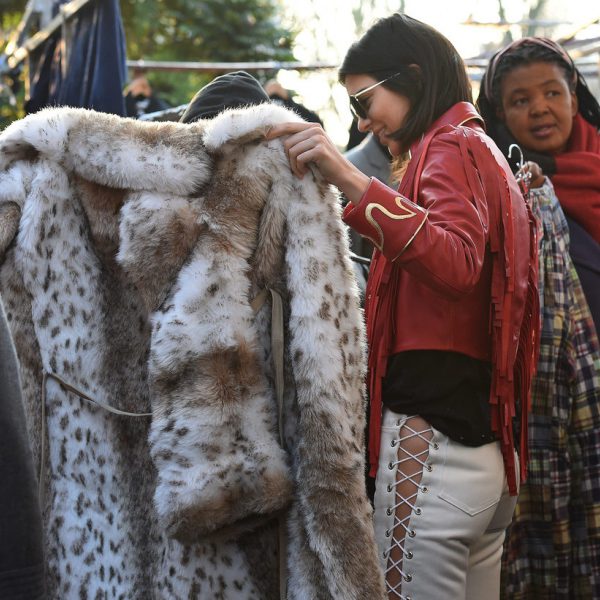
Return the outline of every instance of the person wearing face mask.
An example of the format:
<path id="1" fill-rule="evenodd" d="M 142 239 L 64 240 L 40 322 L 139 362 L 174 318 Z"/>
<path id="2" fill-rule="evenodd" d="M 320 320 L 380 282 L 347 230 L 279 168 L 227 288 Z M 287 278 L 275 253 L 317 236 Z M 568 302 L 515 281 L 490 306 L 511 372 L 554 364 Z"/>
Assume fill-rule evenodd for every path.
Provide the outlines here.
<path id="1" fill-rule="evenodd" d="M 526 466 L 526 410 L 537 345 L 538 315 L 534 221 L 504 157 L 484 131 L 482 119 L 473 106 L 470 86 L 461 57 L 449 41 L 433 28 L 401 13 L 377 21 L 348 51 L 339 71 L 361 130 L 373 133 L 394 156 L 397 190 L 363 174 L 342 155 L 320 126 L 306 123 L 291 123 L 274 126 L 267 138 L 281 137 L 293 172 L 302 179 L 316 169 L 348 199 L 343 220 L 375 245 L 367 289 L 366 308 L 369 360 L 370 423 L 369 434 L 371 476 L 376 476 L 375 527 L 389 599 L 499 598 L 501 549 Z"/>
<path id="2" fill-rule="evenodd" d="M 531 179 L 528 200 L 538 221 L 539 283 L 542 325 L 538 366 L 532 387 L 532 400 L 528 428 L 530 452 L 529 480 L 522 487 L 503 557 L 504 597 L 521 599 L 562 598 L 573 600 L 600 598 L 600 534 L 596 523 L 600 508 L 600 482 L 597 468 L 600 452 L 600 345 L 596 333 L 600 295 L 600 247 L 597 241 L 600 221 L 600 107 L 562 46 L 546 38 L 522 38 L 503 49 L 492 58 L 484 76 L 478 102 L 489 132 L 506 155 L 512 144 L 518 144 L 527 160 L 521 172 Z M 595 309 L 596 329 L 586 297 Z M 512 165 L 518 168 L 513 147 Z"/>
<path id="3" fill-rule="evenodd" d="M 169 108 L 169 104 L 157 96 L 153 91 L 147 79 L 144 75 L 137 75 L 131 82 L 125 90 L 125 99 L 126 115 L 129 117 L 138 118 L 144 115 L 163 110 Z"/>

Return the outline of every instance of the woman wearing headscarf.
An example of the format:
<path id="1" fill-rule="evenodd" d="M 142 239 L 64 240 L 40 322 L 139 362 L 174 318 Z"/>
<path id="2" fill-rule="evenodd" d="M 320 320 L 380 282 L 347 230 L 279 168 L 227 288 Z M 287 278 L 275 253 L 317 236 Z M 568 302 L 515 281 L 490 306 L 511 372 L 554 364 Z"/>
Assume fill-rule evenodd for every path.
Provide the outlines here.
<path id="1" fill-rule="evenodd" d="M 570 57 L 560 45 L 546 38 L 524 38 L 514 42 L 497 53 L 491 60 L 484 76 L 478 101 L 478 107 L 486 122 L 487 131 L 507 157 L 511 143 L 518 143 L 524 154 L 525 159 L 539 165 L 543 176 L 549 177 L 568 222 L 571 240 L 570 252 L 581 280 L 597 331 L 600 324 L 600 106 Z"/>

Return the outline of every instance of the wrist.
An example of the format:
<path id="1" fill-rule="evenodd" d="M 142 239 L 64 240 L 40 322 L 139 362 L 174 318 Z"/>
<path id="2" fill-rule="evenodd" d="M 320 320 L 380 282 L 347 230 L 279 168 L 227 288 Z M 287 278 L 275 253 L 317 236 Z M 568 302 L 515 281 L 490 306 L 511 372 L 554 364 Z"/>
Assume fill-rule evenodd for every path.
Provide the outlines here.
<path id="1" fill-rule="evenodd" d="M 354 167 L 346 173 L 342 173 L 339 181 L 335 183 L 336 187 L 342 192 L 349 202 L 355 205 L 358 204 L 369 186 L 371 179 L 366 175 Z"/>

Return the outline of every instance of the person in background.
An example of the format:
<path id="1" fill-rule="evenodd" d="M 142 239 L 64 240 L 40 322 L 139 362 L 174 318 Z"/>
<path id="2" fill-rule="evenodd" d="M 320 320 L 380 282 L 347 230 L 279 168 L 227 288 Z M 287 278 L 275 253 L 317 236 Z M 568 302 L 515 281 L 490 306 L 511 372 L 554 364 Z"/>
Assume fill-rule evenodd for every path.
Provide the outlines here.
<path id="1" fill-rule="evenodd" d="M 317 113 L 309 109 L 303 105 L 297 102 L 293 98 L 293 92 L 284 88 L 277 80 L 273 79 L 267 82 L 264 87 L 267 94 L 272 101 L 294 111 L 303 119 L 308 122 L 318 123 L 323 126 L 323 123 Z"/>
<path id="2" fill-rule="evenodd" d="M 223 110 L 255 105 L 269 102 L 269 98 L 259 82 L 251 75 L 244 71 L 236 71 L 219 76 L 199 90 L 194 96 L 180 119 L 181 123 L 190 123 L 203 119 L 211 119 L 217 116 Z"/>
<path id="3" fill-rule="evenodd" d="M 362 172 L 370 177 L 375 177 L 384 183 L 388 184 L 392 184 L 392 177 L 391 166 L 392 158 L 388 151 L 386 146 L 382 144 L 375 135 L 369 134 L 360 144 L 345 152 L 344 156 Z"/>
<path id="4" fill-rule="evenodd" d="M 361 130 L 373 133 L 389 150 L 402 177 L 398 191 L 364 174 L 345 158 L 318 124 L 282 123 L 267 133 L 267 140 L 281 137 L 293 172 L 302 179 L 314 168 L 349 199 L 343 219 L 376 246 L 369 276 L 366 305 L 369 364 L 371 474 L 376 476 L 375 529 L 390 599 L 491 599 L 500 597 L 500 554 L 527 459 L 526 430 L 518 441 L 513 430 L 514 416 L 526 429 L 526 410 L 535 355 L 538 324 L 535 224 L 507 162 L 484 131 L 482 119 L 473 106 L 469 80 L 458 52 L 438 31 L 401 13 L 377 21 L 348 51 L 339 72 Z"/>
<path id="5" fill-rule="evenodd" d="M 154 94 L 149 82 L 143 73 L 135 76 L 125 90 L 125 98 L 126 116 L 135 118 L 139 118 L 143 115 L 163 110 L 169 108 L 169 104 Z"/>
<path id="6" fill-rule="evenodd" d="M 391 158 L 386 146 L 381 143 L 377 137 L 369 133 L 360 144 L 345 152 L 344 156 L 363 173 L 370 177 L 375 177 L 385 184 L 392 185 Z M 354 230 L 350 228 L 350 242 L 352 252 L 362 258 L 370 257 L 373 251 L 373 244 Z M 358 262 L 355 258 L 354 267 L 358 284 L 361 291 L 361 298 L 364 302 L 364 297 L 369 268 L 367 261 Z"/>
<path id="7" fill-rule="evenodd" d="M 600 217 L 600 157 L 592 151 L 598 140 L 599 109 L 569 57 L 559 45 L 547 39 L 523 38 L 494 55 L 485 74 L 478 102 L 490 133 L 506 154 L 511 144 L 517 142 L 529 160 L 520 172 L 530 178 L 528 199 L 538 222 L 540 304 L 542 317 L 539 363 L 532 387 L 532 402 L 528 428 L 530 453 L 529 480 L 522 487 L 503 557 L 504 597 L 522 600 L 579 600 L 600 598 L 600 469 L 600 347 L 584 291 L 568 247 L 587 240 L 592 248 Z M 591 265 L 592 254 L 576 254 L 580 269 L 589 263 L 591 272 L 600 270 L 600 257 Z M 560 203 L 561 191 L 566 199 L 563 209 L 570 215 L 569 227 Z M 512 164 L 518 165 L 513 152 Z"/>
<path id="8" fill-rule="evenodd" d="M 570 252 L 579 276 L 598 332 L 600 325 L 600 107 L 570 57 L 560 45 L 546 38 L 524 38 L 514 42 L 496 54 L 490 61 L 479 96 L 478 105 L 488 125 L 488 132 L 506 156 L 511 143 L 518 143 L 524 153 L 525 159 L 538 165 L 543 175 L 549 177 L 568 222 L 570 234 Z"/>

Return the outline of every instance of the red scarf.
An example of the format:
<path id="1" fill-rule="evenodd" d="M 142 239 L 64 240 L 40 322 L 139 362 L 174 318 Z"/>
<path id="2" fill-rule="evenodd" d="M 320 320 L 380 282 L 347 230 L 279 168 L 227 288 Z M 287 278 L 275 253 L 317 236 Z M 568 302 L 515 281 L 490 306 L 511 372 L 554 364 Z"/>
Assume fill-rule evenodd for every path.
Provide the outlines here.
<path id="1" fill-rule="evenodd" d="M 573 128 L 566 152 L 556 156 L 557 173 L 551 177 L 558 199 L 565 213 L 585 229 L 600 244 L 600 136 L 596 128 L 585 120 L 581 115 L 577 114 L 573 123 Z"/>

